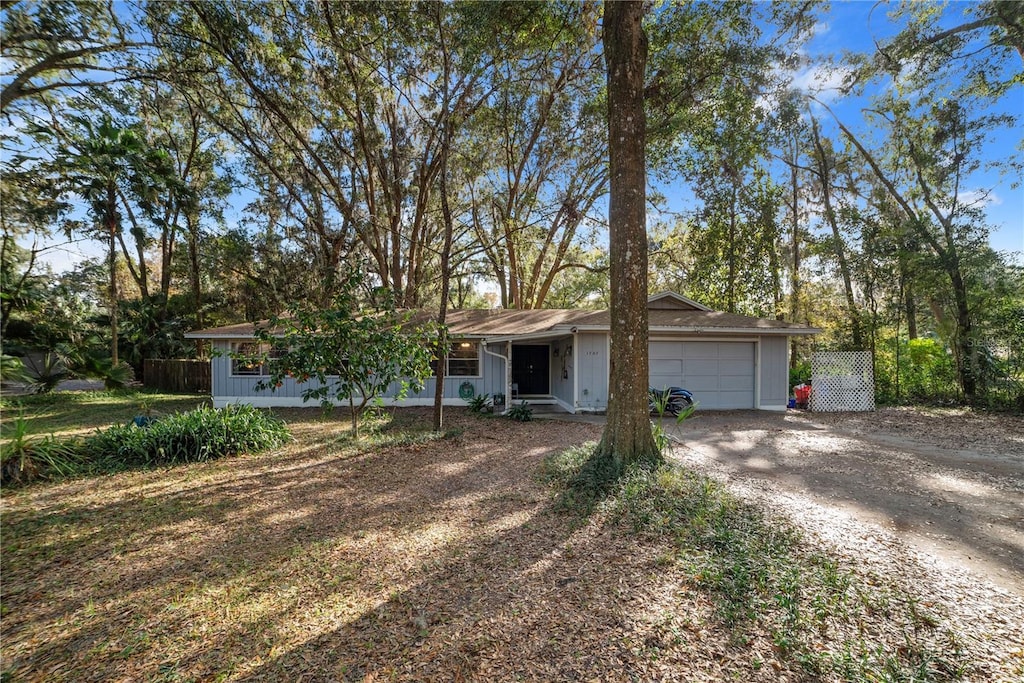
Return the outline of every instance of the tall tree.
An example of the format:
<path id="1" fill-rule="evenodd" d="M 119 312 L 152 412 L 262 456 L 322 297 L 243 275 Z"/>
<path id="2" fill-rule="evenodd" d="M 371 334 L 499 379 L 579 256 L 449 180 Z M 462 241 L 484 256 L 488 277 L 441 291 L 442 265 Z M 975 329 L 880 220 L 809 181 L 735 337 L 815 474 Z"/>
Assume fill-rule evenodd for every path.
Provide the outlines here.
<path id="1" fill-rule="evenodd" d="M 65 189 L 85 200 L 95 222 L 93 232 L 107 244 L 108 300 L 111 336 L 111 363 L 116 366 L 118 362 L 118 310 L 120 298 L 117 277 L 117 256 L 120 250 L 125 256 L 125 261 L 143 296 L 147 293 L 148 278 L 144 253 L 144 238 L 135 234 L 140 259 L 134 268 L 123 234 L 123 209 L 131 210 L 125 199 L 126 192 L 140 191 L 150 194 L 156 192 L 168 176 L 167 154 L 146 147 L 144 141 L 131 129 L 119 126 L 107 115 L 96 122 L 84 117 L 74 117 L 73 126 L 44 132 L 60 143 L 53 169 L 62 179 Z"/>
<path id="2" fill-rule="evenodd" d="M 816 118 L 811 114 L 811 131 L 813 144 L 812 169 L 817 178 L 819 194 L 822 204 L 824 218 L 831 231 L 830 243 L 841 277 L 849 322 L 853 349 L 862 350 L 864 344 L 858 309 L 854 293 L 852 275 L 840 226 L 839 212 L 835 206 L 833 185 L 837 162 L 830 140 L 823 138 Z"/>
<path id="3" fill-rule="evenodd" d="M 644 4 L 641 0 L 605 3 L 603 42 L 607 67 L 610 186 L 609 229 L 611 279 L 610 379 L 607 423 L 595 457 L 606 462 L 611 473 L 618 474 L 633 463 L 657 463 L 661 457 L 652 435 L 648 405 L 648 356 L 646 186 L 646 121 L 644 105 L 644 86 L 648 44 L 643 25 Z"/>
<path id="4" fill-rule="evenodd" d="M 8 0 L 0 4 L 2 23 L 0 48 L 3 58 L 3 86 L 0 92 L 0 111 L 11 115 L 14 103 L 36 99 L 45 94 L 63 90 L 75 90 L 97 86 L 108 87 L 111 83 L 128 77 L 124 70 L 126 58 L 143 45 L 133 39 L 118 14 L 113 1 L 73 0 L 51 0 L 43 2 L 28 0 Z"/>
<path id="5" fill-rule="evenodd" d="M 468 143 L 484 148 L 482 173 L 472 189 L 480 205 L 472 209 L 469 216 L 485 260 L 487 273 L 497 281 L 502 306 L 514 308 L 542 308 L 559 275 L 588 267 L 579 257 L 581 232 L 594 223 L 593 207 L 608 189 L 603 113 L 600 106 L 604 73 L 596 47 L 598 7 L 591 4 L 537 6 L 518 26 L 501 29 L 501 41 L 519 48 L 499 59 L 487 82 L 492 92 L 470 126 Z"/>

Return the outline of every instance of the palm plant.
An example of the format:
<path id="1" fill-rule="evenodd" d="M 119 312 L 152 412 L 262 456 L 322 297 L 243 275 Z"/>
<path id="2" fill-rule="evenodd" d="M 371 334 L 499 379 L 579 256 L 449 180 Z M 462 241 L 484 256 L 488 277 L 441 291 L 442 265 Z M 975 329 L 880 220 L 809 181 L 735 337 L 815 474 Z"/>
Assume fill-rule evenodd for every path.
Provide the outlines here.
<path id="1" fill-rule="evenodd" d="M 121 127 L 105 114 L 97 124 L 85 117 L 70 117 L 72 127 L 61 132 L 56 163 L 67 190 L 84 198 L 95 221 L 95 230 L 106 240 L 109 277 L 109 302 L 111 337 L 110 344 L 111 366 L 118 367 L 118 295 L 116 269 L 118 245 L 124 250 L 121 208 L 127 193 L 139 194 L 141 188 L 146 188 L 142 203 L 159 202 L 159 190 L 167 186 L 170 174 L 165 153 L 148 147 L 142 137 L 129 128 Z M 143 258 L 139 264 L 141 282 L 146 280 L 145 263 Z M 142 233 L 134 235 L 141 250 L 144 246 L 145 237 Z"/>

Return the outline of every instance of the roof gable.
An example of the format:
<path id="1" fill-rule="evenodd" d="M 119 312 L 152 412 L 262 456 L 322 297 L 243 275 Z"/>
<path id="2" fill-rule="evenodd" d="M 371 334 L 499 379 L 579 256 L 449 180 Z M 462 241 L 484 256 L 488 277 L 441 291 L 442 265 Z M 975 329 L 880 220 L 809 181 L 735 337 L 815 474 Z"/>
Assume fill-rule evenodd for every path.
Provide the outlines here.
<path id="1" fill-rule="evenodd" d="M 709 311 L 713 310 L 708 307 L 693 300 L 671 291 L 665 291 L 650 296 L 648 299 L 648 310 L 686 310 Z"/>

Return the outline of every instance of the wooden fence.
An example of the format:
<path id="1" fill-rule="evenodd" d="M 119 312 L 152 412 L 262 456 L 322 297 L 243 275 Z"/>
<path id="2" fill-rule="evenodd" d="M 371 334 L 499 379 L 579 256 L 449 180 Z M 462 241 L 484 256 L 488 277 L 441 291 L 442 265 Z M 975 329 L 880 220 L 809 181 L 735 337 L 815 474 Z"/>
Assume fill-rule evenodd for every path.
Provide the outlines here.
<path id="1" fill-rule="evenodd" d="M 209 360 L 159 359 L 147 359 L 144 363 L 143 374 L 144 386 L 171 393 L 211 393 L 211 365 Z"/>

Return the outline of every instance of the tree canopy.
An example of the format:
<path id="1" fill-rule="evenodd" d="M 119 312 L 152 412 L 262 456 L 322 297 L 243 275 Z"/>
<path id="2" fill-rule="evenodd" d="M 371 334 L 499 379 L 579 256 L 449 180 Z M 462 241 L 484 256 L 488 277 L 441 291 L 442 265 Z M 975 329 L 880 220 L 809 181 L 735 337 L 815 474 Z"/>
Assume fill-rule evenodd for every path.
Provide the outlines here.
<path id="1" fill-rule="evenodd" d="M 361 263 L 360 304 L 443 310 L 467 307 L 616 307 L 620 220 L 612 194 L 606 61 L 611 55 L 602 37 L 620 7 L 566 2 L 348 2 L 139 0 L 133 4 L 24 0 L 2 3 L 3 100 L 2 316 L 5 350 L 51 350 L 62 344 L 87 344 L 141 369 L 143 360 L 197 352 L 180 335 L 189 328 L 267 319 L 299 306 L 331 306 Z M 987 0 L 976 3 L 902 3 L 862 10 L 869 36 L 835 55 L 820 40 L 842 8 L 819 3 L 669 2 L 643 14 L 649 56 L 641 75 L 646 175 L 645 238 L 646 282 L 650 290 L 672 289 L 720 310 L 810 323 L 825 330 L 815 341 L 793 342 L 790 368 L 798 376 L 814 343 L 820 348 L 872 350 L 881 401 L 950 400 L 1006 405 L 1021 395 L 1021 255 L 992 250 L 993 219 L 1021 174 L 1022 9 L 1019 3 Z M 926 356 L 940 382 L 920 382 L 911 359 L 928 343 L 942 352 Z M 62 249 L 79 252 L 70 262 L 53 259 Z"/>

